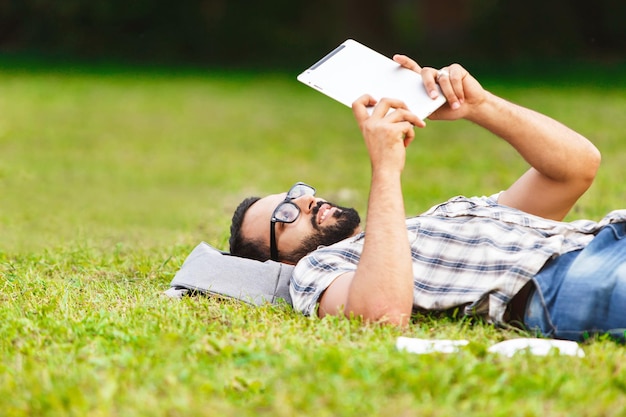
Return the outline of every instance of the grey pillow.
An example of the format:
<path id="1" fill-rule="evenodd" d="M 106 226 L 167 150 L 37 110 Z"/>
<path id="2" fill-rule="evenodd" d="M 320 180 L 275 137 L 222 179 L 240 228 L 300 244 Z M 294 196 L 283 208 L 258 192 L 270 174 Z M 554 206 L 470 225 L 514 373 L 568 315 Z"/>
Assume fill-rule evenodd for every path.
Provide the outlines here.
<path id="1" fill-rule="evenodd" d="M 180 297 L 190 292 L 199 292 L 203 294 L 224 296 L 234 298 L 255 305 L 261 305 L 265 303 L 277 303 L 283 300 L 290 305 L 292 304 L 288 286 L 292 271 L 294 266 L 272 261 L 261 262 L 245 258 L 233 256 L 219 250 L 202 241 L 188 256 L 170 284 L 170 288 L 164 294 L 173 297 Z"/>

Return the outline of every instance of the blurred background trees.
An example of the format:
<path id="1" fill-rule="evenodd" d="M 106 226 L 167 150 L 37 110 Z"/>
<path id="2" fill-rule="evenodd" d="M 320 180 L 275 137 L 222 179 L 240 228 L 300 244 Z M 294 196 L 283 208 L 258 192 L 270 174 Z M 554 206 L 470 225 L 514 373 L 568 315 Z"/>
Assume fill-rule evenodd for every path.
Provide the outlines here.
<path id="1" fill-rule="evenodd" d="M 352 37 L 388 55 L 401 51 L 431 65 L 444 64 L 451 60 L 511 63 L 519 62 L 574 61 L 614 62 L 624 60 L 626 49 L 626 2 L 622 0 L 596 0 L 592 2 L 529 0 L 522 1 L 489 0 L 322 0 L 301 2 L 296 0 L 180 0 L 176 2 L 163 0 L 0 0 L 0 54 L 21 54 L 83 59 L 109 59 L 131 62 L 206 65 L 230 67 L 298 68 L 306 66 L 345 39 Z"/>

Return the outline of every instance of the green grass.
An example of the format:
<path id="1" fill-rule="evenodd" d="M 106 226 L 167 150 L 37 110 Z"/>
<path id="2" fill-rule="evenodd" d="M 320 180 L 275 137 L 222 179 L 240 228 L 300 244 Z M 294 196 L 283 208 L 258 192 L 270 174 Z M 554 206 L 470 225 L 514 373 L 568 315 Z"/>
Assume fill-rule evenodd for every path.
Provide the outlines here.
<path id="1" fill-rule="evenodd" d="M 405 331 L 335 318 L 307 319 L 283 305 L 256 308 L 227 300 L 196 298 L 173 301 L 160 296 L 192 248 L 202 240 L 225 249 L 232 210 L 243 196 L 281 191 L 300 179 L 316 186 L 321 196 L 365 210 L 369 178 L 367 155 L 349 110 L 298 84 L 292 74 L 231 74 L 206 71 L 166 72 L 126 69 L 78 70 L 67 67 L 22 69 L 14 65 L 0 70 L 0 414 L 4 416 L 238 416 L 242 415 L 391 416 L 626 416 L 625 347 L 600 339 L 584 344 L 585 358 L 521 355 L 508 360 L 486 352 L 494 342 L 520 336 L 487 325 L 422 315 Z M 608 210 L 625 206 L 626 137 L 622 121 L 626 108 L 625 80 L 576 83 L 497 78 L 481 80 L 487 89 L 555 117 L 592 138 L 605 157 L 597 181 L 569 218 L 599 218 Z M 429 123 L 409 150 L 404 179 L 407 213 L 416 213 L 455 194 L 489 194 L 504 188 L 527 167 L 510 148 L 470 123 Z M 427 338 L 468 339 L 471 346 L 458 354 L 411 355 L 394 350 L 395 338 L 400 335 Z"/>

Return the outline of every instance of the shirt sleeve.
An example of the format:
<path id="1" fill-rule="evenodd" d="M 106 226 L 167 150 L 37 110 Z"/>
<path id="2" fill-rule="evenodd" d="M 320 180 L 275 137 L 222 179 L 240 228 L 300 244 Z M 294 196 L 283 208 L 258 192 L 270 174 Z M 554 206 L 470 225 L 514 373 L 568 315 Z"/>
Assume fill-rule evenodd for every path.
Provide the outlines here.
<path id="1" fill-rule="evenodd" d="M 306 315 L 316 314 L 316 308 L 321 296 L 337 277 L 348 272 L 356 271 L 360 255 L 358 250 L 351 250 L 349 246 L 355 244 L 359 245 L 362 243 L 351 241 L 327 247 L 318 249 L 299 261 L 294 270 L 290 282 L 290 292 L 294 308 Z"/>

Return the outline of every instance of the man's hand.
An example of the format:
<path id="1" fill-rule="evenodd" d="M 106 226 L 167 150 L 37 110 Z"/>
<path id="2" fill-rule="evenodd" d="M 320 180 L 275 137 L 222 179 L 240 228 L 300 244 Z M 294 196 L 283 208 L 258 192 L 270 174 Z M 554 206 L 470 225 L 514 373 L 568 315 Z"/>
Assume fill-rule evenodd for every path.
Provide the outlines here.
<path id="1" fill-rule="evenodd" d="M 486 93 L 478 81 L 473 77 L 469 73 L 465 68 L 458 64 L 452 64 L 439 70 L 429 67 L 421 67 L 412 59 L 404 55 L 395 55 L 392 59 L 404 67 L 419 73 L 422 77 L 426 90 L 433 99 L 439 95 L 439 91 L 436 87 L 438 84 L 448 102 L 428 117 L 432 120 L 455 120 L 468 117 L 474 110 L 479 105 L 485 101 L 486 97 Z"/>
<path id="2" fill-rule="evenodd" d="M 390 170 L 401 172 L 404 167 L 406 153 L 405 149 L 415 137 L 414 126 L 421 127 L 425 126 L 424 122 L 411 112 L 402 101 L 383 98 L 378 104 L 370 95 L 364 95 L 355 101 L 352 106 L 353 112 L 366 143 L 372 166 L 373 172 Z M 371 115 L 369 115 L 367 108 L 375 105 Z"/>

